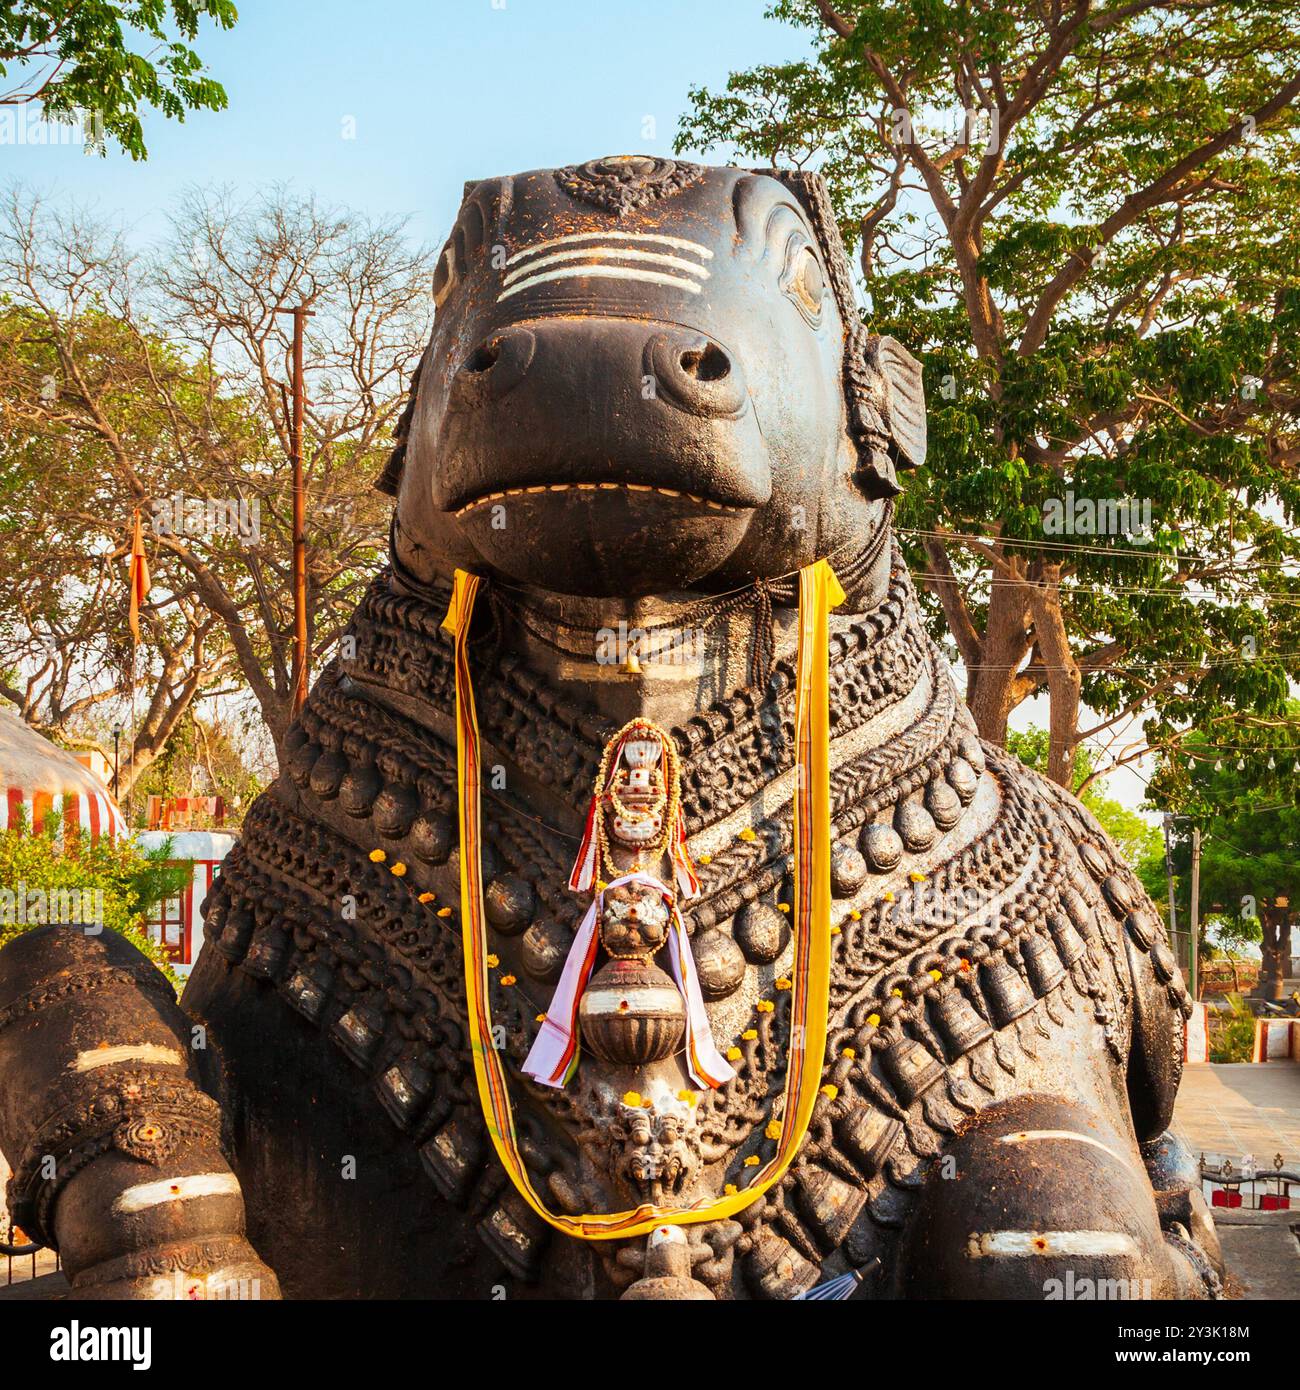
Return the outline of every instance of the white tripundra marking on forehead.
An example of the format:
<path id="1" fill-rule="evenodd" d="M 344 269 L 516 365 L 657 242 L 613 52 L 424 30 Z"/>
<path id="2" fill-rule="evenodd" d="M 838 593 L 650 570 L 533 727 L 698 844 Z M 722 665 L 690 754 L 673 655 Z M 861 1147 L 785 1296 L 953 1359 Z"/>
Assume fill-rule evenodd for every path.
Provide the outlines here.
<path id="1" fill-rule="evenodd" d="M 178 1050 L 158 1044 L 126 1044 L 92 1049 L 79 1053 L 69 1066 L 69 1070 L 80 1073 L 123 1062 L 140 1062 L 148 1064 L 183 1066 L 185 1059 Z"/>
<path id="2" fill-rule="evenodd" d="M 702 266 L 674 255 L 632 248 L 606 247 L 597 246 L 556 252 L 542 256 L 507 273 L 502 283 L 507 286 L 522 278 L 531 276 L 543 266 L 566 262 L 581 261 L 596 263 L 601 256 L 621 261 L 631 261 L 654 264 L 684 272 L 688 275 L 707 280 L 709 272 Z"/>
<path id="3" fill-rule="evenodd" d="M 532 286 L 546 282 L 579 277 L 613 279 L 660 284 L 682 288 L 693 294 L 699 294 L 700 284 L 683 276 L 646 269 L 588 263 L 557 268 L 532 275 L 504 289 L 498 296 L 498 302 Z"/>
<path id="4" fill-rule="evenodd" d="M 711 260 L 714 253 L 708 246 L 688 239 L 663 234 L 606 231 L 576 233 L 543 241 L 516 251 L 506 261 L 507 270 L 498 302 L 534 285 L 565 279 L 589 277 L 676 286 L 694 294 L 699 292 L 699 283 L 710 275 L 704 264 L 682 258 L 684 254 L 699 257 L 701 262 Z"/>
<path id="5" fill-rule="evenodd" d="M 1094 1137 L 1078 1132 L 1066 1130 L 1038 1130 L 1017 1132 L 1000 1137 L 998 1142 L 1004 1144 L 1016 1144 L 1049 1140 L 1058 1140 L 1081 1143 L 1094 1147 L 1127 1167 L 1127 1160 L 1120 1154 Z"/>
<path id="6" fill-rule="evenodd" d="M 189 1200 L 210 1196 L 229 1195 L 240 1195 L 241 1190 L 237 1178 L 231 1173 L 210 1172 L 148 1182 L 125 1189 L 113 1203 L 113 1211 L 120 1213 L 137 1212 L 172 1201 Z"/>
<path id="7" fill-rule="evenodd" d="M 543 241 L 517 251 L 507 258 L 506 266 L 512 265 L 526 257 L 555 248 L 590 241 L 611 241 L 644 242 L 671 247 L 676 250 L 695 254 L 706 260 L 713 259 L 714 252 L 706 245 L 684 238 L 663 234 L 622 232 L 610 231 L 576 233 Z"/>
<path id="8" fill-rule="evenodd" d="M 1119 1232 L 1094 1230 L 1032 1231 L 1007 1230 L 991 1232 L 973 1232 L 968 1239 L 966 1254 L 971 1259 L 991 1257 L 1117 1256 L 1136 1257 L 1139 1253 L 1131 1236 Z"/>

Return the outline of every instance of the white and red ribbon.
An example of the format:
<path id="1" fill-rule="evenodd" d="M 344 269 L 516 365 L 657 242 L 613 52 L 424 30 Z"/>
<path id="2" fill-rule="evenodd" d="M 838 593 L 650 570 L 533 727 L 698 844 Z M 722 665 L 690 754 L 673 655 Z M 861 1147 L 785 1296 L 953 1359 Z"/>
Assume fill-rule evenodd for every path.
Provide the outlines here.
<path id="1" fill-rule="evenodd" d="M 697 1086 L 717 1088 L 736 1074 L 714 1044 L 686 930 L 669 890 L 657 879 L 644 872 L 632 872 L 617 879 L 596 894 L 577 931 L 547 1013 L 522 1070 L 543 1085 L 563 1088 L 576 1068 L 580 1053 L 578 1009 L 592 972 L 598 946 L 598 926 L 605 891 L 630 883 L 642 883 L 661 892 L 671 911 L 668 945 L 669 967 L 686 1004 L 686 1069 Z"/>

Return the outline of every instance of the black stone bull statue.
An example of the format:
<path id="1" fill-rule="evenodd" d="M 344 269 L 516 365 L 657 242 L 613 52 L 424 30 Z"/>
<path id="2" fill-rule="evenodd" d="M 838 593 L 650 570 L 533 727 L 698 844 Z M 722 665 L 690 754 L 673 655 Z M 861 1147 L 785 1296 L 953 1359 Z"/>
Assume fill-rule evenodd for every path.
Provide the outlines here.
<path id="1" fill-rule="evenodd" d="M 1158 915 L 1096 822 L 1068 795 L 980 739 L 923 624 L 890 530 L 898 472 L 925 459 L 921 368 L 899 344 L 862 326 L 824 186 L 818 178 L 627 156 L 471 184 L 435 276 L 436 323 L 380 486 L 396 496 L 390 556 L 288 738 L 282 776 L 254 806 L 206 907 L 206 942 L 179 1007 L 122 939 L 48 927 L 0 952 L 0 1146 L 12 1161 L 11 1211 L 32 1236 L 59 1247 L 77 1295 L 171 1297 L 221 1284 L 294 1297 L 796 1297 L 843 1275 L 860 1297 L 1055 1297 L 1089 1279 L 1153 1298 L 1218 1296 L 1221 1260 L 1194 1166 L 1166 1132 L 1179 1082 L 1188 999 Z M 796 895 L 797 571 L 828 560 L 845 595 L 829 619 L 829 919 L 813 924 L 829 954 L 829 1010 L 806 1128 L 780 1163 L 788 1069 L 805 1053 L 791 907 Z M 480 576 L 482 594 L 463 646 L 481 737 L 479 842 L 460 844 L 455 647 L 444 625 L 456 569 Z M 462 847 L 481 865 L 487 1034 L 467 1010 L 466 969 Z M 512 1167 L 486 1126 L 474 1051 L 493 1053 L 513 1108 Z M 665 1216 L 651 1231 L 587 1240 L 565 1223 L 629 1210 Z"/>

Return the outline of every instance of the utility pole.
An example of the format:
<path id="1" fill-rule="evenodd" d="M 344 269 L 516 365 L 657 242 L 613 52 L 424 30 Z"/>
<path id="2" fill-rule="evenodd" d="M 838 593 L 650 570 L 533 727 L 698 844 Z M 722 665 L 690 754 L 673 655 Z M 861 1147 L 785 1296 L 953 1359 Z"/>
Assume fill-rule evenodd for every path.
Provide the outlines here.
<path id="1" fill-rule="evenodd" d="M 1173 814 L 1165 813 L 1162 819 L 1164 835 L 1164 841 L 1170 923 L 1170 936 L 1176 941 L 1177 926 L 1176 921 L 1176 907 L 1171 842 L 1171 835 L 1174 819 Z"/>
<path id="2" fill-rule="evenodd" d="M 292 565 L 294 609 L 294 631 L 291 714 L 296 719 L 306 698 L 309 676 L 308 632 L 306 597 L 305 530 L 305 494 L 303 474 L 303 427 L 305 400 L 303 361 L 304 319 L 314 315 L 303 303 L 290 309 L 276 310 L 293 316 L 290 447 L 293 478 Z"/>
<path id="3" fill-rule="evenodd" d="M 1191 934 L 1190 951 L 1190 991 L 1193 1001 L 1199 997 L 1198 985 L 1199 963 L 1199 897 L 1201 842 L 1201 833 L 1199 827 L 1193 827 L 1192 836 L 1192 848 L 1190 930 Z"/>

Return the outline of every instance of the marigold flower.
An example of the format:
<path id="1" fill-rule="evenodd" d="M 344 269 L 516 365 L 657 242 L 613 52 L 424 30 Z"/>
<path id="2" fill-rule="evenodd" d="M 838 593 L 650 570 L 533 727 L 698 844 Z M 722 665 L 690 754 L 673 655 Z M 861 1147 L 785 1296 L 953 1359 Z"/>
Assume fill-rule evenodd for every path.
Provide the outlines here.
<path id="1" fill-rule="evenodd" d="M 785 991 L 791 989 L 792 985 L 788 978 L 782 977 L 774 981 L 776 990 Z"/>
<path id="2" fill-rule="evenodd" d="M 512 974 L 507 974 L 500 977 L 500 984 L 505 987 L 513 986 L 517 981 L 517 977 Z"/>
<path id="3" fill-rule="evenodd" d="M 753 829 L 747 827 L 739 832 L 737 838 L 746 842 L 752 842 L 756 840 L 757 836 Z"/>
<path id="4" fill-rule="evenodd" d="M 724 1195 L 735 1195 L 738 1193 L 738 1189 L 736 1185 L 732 1183 L 728 1183 L 724 1185 Z"/>
<path id="5" fill-rule="evenodd" d="M 931 969 L 928 973 L 931 979 L 937 982 L 941 981 L 943 977 L 941 971 L 937 969 Z"/>
<path id="6" fill-rule="evenodd" d="M 857 921 L 861 920 L 861 912 L 858 910 L 852 910 L 849 915 L 852 920 Z"/>
<path id="7" fill-rule="evenodd" d="M 741 1059 L 742 1053 L 740 1048 L 734 1045 L 727 1049 L 726 1058 L 730 1061 L 736 1061 Z"/>
<path id="8" fill-rule="evenodd" d="M 712 863 L 713 856 L 708 853 L 704 853 L 697 856 L 696 862 L 705 865 Z"/>
<path id="9" fill-rule="evenodd" d="M 820 1088 L 822 1094 L 833 1100 L 838 1096 L 839 1090 L 837 1086 L 828 1083 Z"/>
<path id="10" fill-rule="evenodd" d="M 764 1132 L 767 1138 L 773 1140 L 777 1140 L 781 1137 L 783 1125 L 780 1120 L 773 1119 L 767 1125 Z"/>
<path id="11" fill-rule="evenodd" d="M 740 1035 L 743 1041 L 748 1041 L 756 1040 L 758 1036 L 757 1030 L 752 1028 L 746 1030 Z"/>
<path id="12" fill-rule="evenodd" d="M 373 849 L 369 854 L 369 858 L 371 862 L 377 863 L 381 863 L 385 861 L 387 857 L 386 852 L 382 849 Z"/>
<path id="13" fill-rule="evenodd" d="M 866 1020 L 868 1025 L 874 1028 L 878 1027 L 880 1023 L 880 1016 L 876 1013 L 871 1013 Z"/>
<path id="14" fill-rule="evenodd" d="M 754 1155 L 744 1158 L 743 1166 L 748 1167 L 758 1166 L 760 1161 L 758 1157 Z"/>
<path id="15" fill-rule="evenodd" d="M 852 1060 L 856 1058 L 856 1050 L 852 1047 L 844 1047 L 841 1052 L 841 1056 L 846 1059 Z"/>
<path id="16" fill-rule="evenodd" d="M 639 1108 L 642 1103 L 642 1096 L 637 1091 L 629 1091 L 622 1096 L 622 1103 L 631 1108 Z"/>
<path id="17" fill-rule="evenodd" d="M 754 1005 L 757 1012 L 772 1012 L 775 1007 L 774 1003 L 769 1000 L 760 1000 Z"/>
<path id="18" fill-rule="evenodd" d="M 776 904 L 777 910 L 787 914 L 791 912 L 791 905 L 786 902 L 779 902 Z"/>
<path id="19" fill-rule="evenodd" d="M 892 891 L 884 893 L 882 900 L 887 903 L 893 903 L 895 900 L 895 896 Z"/>
<path id="20" fill-rule="evenodd" d="M 404 862 L 399 861 L 390 866 L 390 870 L 393 875 L 400 877 L 404 876 L 407 871 L 407 867 Z"/>
<path id="21" fill-rule="evenodd" d="M 422 904 L 426 904 L 435 900 L 436 896 L 433 892 L 426 891 L 421 893 L 416 900 Z"/>
<path id="22" fill-rule="evenodd" d="M 546 1020 L 546 1016 L 543 1012 L 535 1016 L 535 1022 L 542 1025 Z"/>
<path id="23" fill-rule="evenodd" d="M 450 916 L 452 912 L 452 908 L 445 906 L 437 910 L 437 916 L 441 918 L 446 918 Z"/>
<path id="24" fill-rule="evenodd" d="M 488 954 L 486 958 L 487 967 L 490 969 L 496 968 L 499 964 L 499 957 L 495 954 Z"/>
<path id="25" fill-rule="evenodd" d="M 691 1090 L 683 1089 L 678 1092 L 678 1099 L 689 1105 L 694 1106 L 698 1103 L 698 1093 Z"/>
<path id="26" fill-rule="evenodd" d="M 917 883 L 925 881 L 927 876 L 923 873 L 916 871 L 911 871 L 909 874 L 909 878 L 912 882 Z"/>

